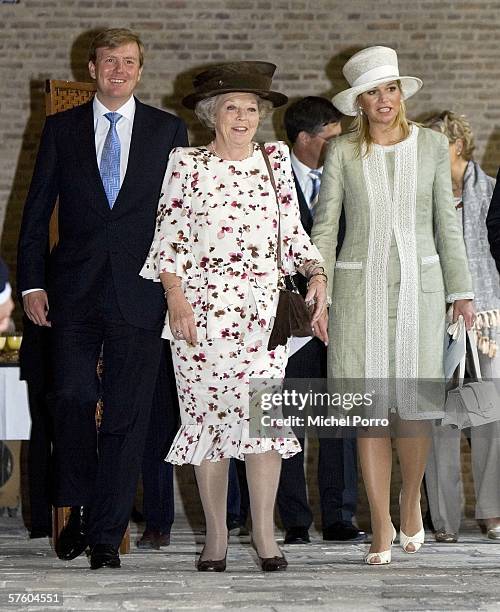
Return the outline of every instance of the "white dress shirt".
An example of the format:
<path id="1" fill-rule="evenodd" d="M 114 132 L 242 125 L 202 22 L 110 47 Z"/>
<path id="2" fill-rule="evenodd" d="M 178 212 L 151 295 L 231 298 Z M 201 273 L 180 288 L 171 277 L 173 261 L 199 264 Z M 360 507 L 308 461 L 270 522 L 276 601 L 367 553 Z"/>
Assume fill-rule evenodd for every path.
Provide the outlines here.
<path id="1" fill-rule="evenodd" d="M 115 111 L 122 116 L 116 125 L 116 127 L 121 146 L 120 153 L 120 185 L 122 184 L 126 173 L 130 148 L 131 138 L 136 106 L 135 100 L 132 95 L 128 101 Z M 109 112 L 113 112 L 104 106 L 95 95 L 93 101 L 94 128 L 95 138 L 95 145 L 97 162 L 98 168 L 100 164 L 104 143 L 110 126 L 110 122 L 104 115 Z M 38 288 L 22 291 L 22 297 L 32 292 L 42 290 Z"/>
<path id="2" fill-rule="evenodd" d="M 309 167 L 300 161 L 298 159 L 292 149 L 291 154 L 291 164 L 308 207 L 311 209 L 310 199 L 313 192 L 313 183 L 312 179 L 309 175 L 310 171 L 315 169 Z M 322 167 L 316 169 L 322 172 L 323 168 Z"/>
<path id="3" fill-rule="evenodd" d="M 120 160 L 120 186 L 124 179 L 127 168 L 136 104 L 132 95 L 127 102 L 114 112 L 118 113 L 122 116 L 116 125 L 116 128 L 120 142 L 121 147 Z M 95 143 L 97 162 L 99 168 L 101 159 L 104 143 L 110 127 L 110 122 L 104 115 L 112 111 L 106 108 L 95 95 L 93 104 Z"/>

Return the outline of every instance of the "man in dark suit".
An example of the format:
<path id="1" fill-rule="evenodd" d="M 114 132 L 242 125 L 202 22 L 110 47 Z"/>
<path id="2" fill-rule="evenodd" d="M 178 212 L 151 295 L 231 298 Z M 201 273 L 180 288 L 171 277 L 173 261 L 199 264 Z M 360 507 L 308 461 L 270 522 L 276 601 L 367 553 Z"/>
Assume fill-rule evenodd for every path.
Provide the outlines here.
<path id="1" fill-rule="evenodd" d="M 326 99 L 312 96 L 298 100 L 287 108 L 284 118 L 287 135 L 292 145 L 291 161 L 300 208 L 301 219 L 304 228 L 310 235 L 321 179 L 322 166 L 328 142 L 341 133 L 341 113 Z M 357 459 L 355 439 L 338 432 L 339 437 L 332 437 L 335 432 L 329 431 L 319 437 L 318 480 L 321 505 L 323 540 L 348 540 L 364 538 L 365 534 L 352 525 L 357 500 Z M 306 543 L 310 541 L 308 532 L 313 520 L 313 516 L 307 501 L 306 486 L 304 471 L 304 451 L 283 462 L 277 500 L 281 518 L 286 531 L 284 543 L 289 544 Z M 313 338 L 289 358 L 285 379 L 326 379 L 326 346 L 317 338 Z M 345 230 L 345 222 L 342 214 L 340 225 L 338 243 L 340 248 Z M 298 274 L 296 282 L 302 294 L 306 293 L 305 279 Z M 304 438 L 299 441 L 304 446 Z"/>
<path id="2" fill-rule="evenodd" d="M 49 403 L 54 425 L 55 506 L 72 506 L 70 520 L 60 536 L 57 552 L 61 559 L 73 559 L 90 544 L 92 568 L 120 566 L 118 548 L 127 526 L 135 494 L 161 351 L 160 334 L 166 310 L 162 287 L 138 276 L 154 234 L 157 205 L 170 149 L 188 144 L 185 124 L 175 116 L 141 103 L 132 95 L 142 74 L 144 45 L 130 30 L 112 29 L 98 34 L 89 51 L 89 71 L 98 88 L 93 101 L 47 118 L 23 217 L 18 252 L 18 285 L 27 317 L 38 326 L 51 326 L 52 383 Z M 49 220 L 57 198 L 59 242 L 49 256 L 47 276 L 45 270 Z M 100 390 L 95 369 L 102 349 L 104 367 L 102 386 L 104 409 L 98 437 L 95 425 L 95 409 Z"/>

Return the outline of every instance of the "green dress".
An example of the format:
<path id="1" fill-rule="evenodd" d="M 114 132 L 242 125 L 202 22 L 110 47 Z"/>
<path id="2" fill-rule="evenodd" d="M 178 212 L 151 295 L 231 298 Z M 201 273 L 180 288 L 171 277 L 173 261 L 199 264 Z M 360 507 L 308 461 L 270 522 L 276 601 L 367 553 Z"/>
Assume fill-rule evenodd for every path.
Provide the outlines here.
<path id="1" fill-rule="evenodd" d="M 442 134 L 413 125 L 408 138 L 392 147 L 372 146 L 369 155 L 357 155 L 352 135 L 347 134 L 337 138 L 330 144 L 324 167 L 319 201 L 311 237 L 324 258 L 332 303 L 330 311 L 328 356 L 330 377 L 339 380 L 390 381 L 395 391 L 370 414 L 377 417 L 387 416 L 388 409 L 397 410 L 402 419 L 427 419 L 443 417 L 443 344 L 445 329 L 445 303 L 473 297 L 463 238 L 453 204 L 448 142 Z M 336 253 L 338 226 L 343 205 L 346 219 L 346 235 L 337 260 Z M 433 381 L 432 390 L 424 385 L 424 381 Z"/>

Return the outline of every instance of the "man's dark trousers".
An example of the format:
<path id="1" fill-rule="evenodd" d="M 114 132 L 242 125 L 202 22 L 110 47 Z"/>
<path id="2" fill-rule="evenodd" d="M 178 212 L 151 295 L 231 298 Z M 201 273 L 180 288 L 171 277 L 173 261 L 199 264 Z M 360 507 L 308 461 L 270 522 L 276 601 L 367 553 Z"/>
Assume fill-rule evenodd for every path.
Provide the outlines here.
<path id="1" fill-rule="evenodd" d="M 342 432 L 332 430 L 325 436 L 324 429 L 319 439 L 318 478 L 323 529 L 340 520 L 351 521 L 356 510 L 357 496 L 357 451 L 355 437 L 342 436 Z M 280 515 L 284 528 L 301 527 L 309 529 L 313 520 L 312 512 L 308 504 L 304 468 L 304 453 L 303 451 L 283 461 L 277 498 Z M 289 359 L 285 374 L 285 379 L 327 379 L 327 355 L 325 347 L 319 339 L 314 338 Z M 313 223 L 313 219 L 297 179 L 294 175 L 302 225 L 310 236 Z M 339 226 L 337 254 L 342 244 L 345 232 L 345 218 L 343 210 Z M 299 290 L 304 297 L 307 290 L 305 279 L 300 275 L 296 275 L 296 282 Z M 299 442 L 303 448 L 304 440 L 299 437 Z"/>
<path id="2" fill-rule="evenodd" d="M 357 458 L 356 439 L 351 437 L 342 437 L 342 433 L 332 429 L 325 432 L 329 437 L 318 437 L 319 446 L 318 467 L 318 484 L 320 496 L 322 527 L 328 527 L 340 520 L 351 522 L 356 509 L 357 497 Z M 313 520 L 313 516 L 307 500 L 307 495 L 304 464 L 304 452 L 302 451 L 292 457 L 283 461 L 277 498 L 280 515 L 284 528 L 299 527 L 310 528 Z M 315 337 L 289 359 L 285 376 L 289 379 L 307 379 L 311 378 L 322 379 L 326 378 L 326 349 L 320 340 Z M 300 445 L 304 447 L 304 439 L 299 438 Z"/>
<path id="3" fill-rule="evenodd" d="M 53 371 L 60 373 L 54 377 L 50 402 L 54 424 L 55 447 L 56 491 L 55 506 L 91 506 L 90 529 L 88 534 L 90 546 L 96 543 L 118 546 L 126 529 L 136 489 L 160 359 L 162 340 L 157 332 L 131 326 L 125 322 L 120 312 L 112 279 L 108 277 L 100 297 L 88 320 L 52 326 L 53 356 Z M 103 415 L 98 434 L 95 419 L 96 407 L 101 388 L 95 368 L 102 347 L 104 367 L 102 378 Z"/>
<path id="4" fill-rule="evenodd" d="M 152 403 L 152 408 L 142 463 L 143 497 L 143 512 L 146 524 L 146 530 L 158 531 L 162 534 L 170 533 L 175 514 L 173 478 L 173 465 L 165 460 L 179 426 L 179 408 L 170 347 L 168 341 L 162 341 L 162 352 L 159 370 Z"/>

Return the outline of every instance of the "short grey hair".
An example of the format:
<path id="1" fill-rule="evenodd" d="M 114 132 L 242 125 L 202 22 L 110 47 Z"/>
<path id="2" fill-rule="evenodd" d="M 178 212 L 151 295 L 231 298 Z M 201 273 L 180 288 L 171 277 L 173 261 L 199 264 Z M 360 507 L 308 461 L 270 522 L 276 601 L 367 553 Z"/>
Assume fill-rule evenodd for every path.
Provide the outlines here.
<path id="1" fill-rule="evenodd" d="M 219 94 L 215 96 L 201 100 L 197 102 L 194 111 L 196 115 L 202 124 L 211 130 L 215 130 L 216 110 L 218 100 L 223 94 Z M 273 111 L 273 103 L 269 100 L 263 99 L 257 95 L 257 99 L 259 114 L 259 121 L 263 119 Z"/>
<path id="2" fill-rule="evenodd" d="M 450 144 L 455 143 L 458 139 L 462 139 L 463 147 L 462 157 L 467 161 L 472 160 L 475 147 L 474 137 L 470 123 L 464 115 L 460 115 L 450 110 L 445 110 L 438 115 L 434 115 L 430 117 L 424 122 L 424 126 L 445 134 Z"/>

